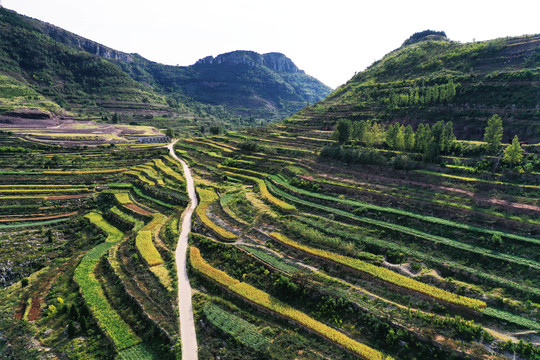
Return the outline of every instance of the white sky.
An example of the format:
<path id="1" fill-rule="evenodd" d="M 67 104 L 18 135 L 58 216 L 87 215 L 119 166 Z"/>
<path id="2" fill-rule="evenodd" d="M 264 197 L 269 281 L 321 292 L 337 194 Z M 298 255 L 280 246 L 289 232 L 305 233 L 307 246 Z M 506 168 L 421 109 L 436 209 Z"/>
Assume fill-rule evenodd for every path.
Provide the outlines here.
<path id="1" fill-rule="evenodd" d="M 493 39 L 499 37 L 540 33 L 540 0 L 466 0 L 441 1 L 433 0 L 378 0 L 372 1 L 350 0 L 111 0 L 0 0 L 5 7 L 26 15 L 48 22 L 105 45 L 129 53 L 138 53 L 150 60 L 167 64 L 191 65 L 201 58 L 235 50 L 252 50 L 260 53 L 281 52 L 293 60 L 297 66 L 333 88 L 342 84 L 390 51 L 399 47 L 403 41 L 415 32 L 427 29 L 442 30 L 453 40 L 464 42 Z"/>

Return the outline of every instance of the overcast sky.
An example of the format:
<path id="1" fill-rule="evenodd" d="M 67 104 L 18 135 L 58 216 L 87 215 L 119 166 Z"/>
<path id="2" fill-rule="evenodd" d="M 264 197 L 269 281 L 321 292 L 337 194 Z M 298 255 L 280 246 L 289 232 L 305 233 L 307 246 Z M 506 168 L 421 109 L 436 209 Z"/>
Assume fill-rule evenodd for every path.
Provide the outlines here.
<path id="1" fill-rule="evenodd" d="M 435 0 L 363 1 L 357 0 L 93 0 L 0 0 L 3 6 L 29 16 L 48 22 L 105 45 L 129 53 L 138 53 L 150 60 L 167 64 L 191 65 L 202 57 L 237 50 L 252 50 L 260 53 L 283 52 L 300 68 L 333 88 L 342 84 L 390 51 L 399 47 L 403 41 L 415 32 L 428 29 L 445 31 L 452 40 L 466 42 L 491 39 L 499 37 L 540 33 L 540 0 L 494 0 L 490 1 L 470 0 L 439 1 Z"/>

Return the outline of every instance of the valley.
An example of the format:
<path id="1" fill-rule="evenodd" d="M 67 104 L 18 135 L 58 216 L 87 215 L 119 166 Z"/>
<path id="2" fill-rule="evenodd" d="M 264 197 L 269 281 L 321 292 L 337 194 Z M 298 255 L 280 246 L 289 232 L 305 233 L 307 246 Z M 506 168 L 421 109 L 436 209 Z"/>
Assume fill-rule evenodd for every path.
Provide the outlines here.
<path id="1" fill-rule="evenodd" d="M 0 39 L 0 359 L 209 359 L 304 359 L 429 360 L 433 359 L 540 360 L 540 238 L 539 35 L 534 35 L 463 44 L 449 40 L 443 32 L 426 31 L 412 35 L 403 45 L 334 91 L 304 73 L 282 54 L 238 51 L 207 57 L 188 67 L 171 67 L 111 49 L 56 27 L 0 8 Z M 30 49 L 19 38 L 35 45 Z"/>
<path id="2" fill-rule="evenodd" d="M 17 158 L 49 158 L 61 148 L 62 162 L 57 167 L 37 172 L 30 161 L 14 162 L 4 158 L 2 165 L 2 235 L 26 261 L 15 264 L 4 251 L 4 282 L 3 322 L 16 332 L 9 313 L 37 328 L 66 328 L 65 332 L 36 333 L 40 342 L 53 353 L 61 351 L 92 357 L 115 353 L 117 358 L 177 358 L 196 348 L 185 345 L 178 324 L 183 330 L 185 316 L 176 301 L 189 301 L 189 284 L 179 286 L 183 267 L 177 256 L 187 255 L 189 282 L 194 291 L 192 296 L 195 333 L 197 337 L 199 358 L 212 358 L 219 353 L 231 357 L 253 353 L 254 358 L 440 358 L 457 357 L 505 359 L 510 350 L 525 359 L 535 359 L 540 331 L 537 246 L 540 242 L 538 216 L 538 175 L 521 176 L 489 174 L 470 175 L 466 166 L 447 167 L 415 161 L 406 171 L 390 164 L 396 154 L 381 150 L 377 165 L 354 165 L 321 157 L 321 145 L 332 143 L 332 132 L 293 123 L 279 123 L 267 128 L 180 140 L 169 145 L 127 143 L 122 146 L 66 147 L 38 143 Z M 189 195 L 187 169 L 191 170 L 199 204 Z M 188 246 L 189 214 L 181 215 L 188 205 L 195 213 Z M 3 144 L 22 145 L 17 136 L 3 134 Z M 111 348 L 94 348 L 86 341 L 109 342 Z M 39 251 L 25 250 L 28 234 Z M 188 249 L 175 245 L 181 232 Z"/>

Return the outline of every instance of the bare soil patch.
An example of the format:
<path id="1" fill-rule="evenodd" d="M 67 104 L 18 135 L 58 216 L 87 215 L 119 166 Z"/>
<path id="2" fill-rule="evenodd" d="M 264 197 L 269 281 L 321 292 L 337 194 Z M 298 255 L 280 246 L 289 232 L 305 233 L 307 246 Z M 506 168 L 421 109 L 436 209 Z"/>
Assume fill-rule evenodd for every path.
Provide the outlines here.
<path id="1" fill-rule="evenodd" d="M 124 206 L 142 215 L 152 215 L 152 212 L 146 210 L 133 203 L 128 203 L 130 204 L 125 204 Z"/>
<path id="2" fill-rule="evenodd" d="M 40 118 L 9 116 L 0 116 L 0 130 L 7 130 L 33 141 L 65 145 L 81 145 L 79 144 L 96 145 L 123 142 L 142 136 L 164 136 L 157 129 L 147 126 L 120 125 L 99 123 L 94 121 L 81 121 L 63 118 Z"/>
<path id="3" fill-rule="evenodd" d="M 34 321 L 38 319 L 40 317 L 41 313 L 41 308 L 42 298 L 32 298 L 31 303 L 31 307 L 29 311 L 28 317 L 28 321 Z"/>
<path id="4" fill-rule="evenodd" d="M 60 214 L 47 216 L 35 217 L 28 217 L 16 218 L 0 219 L 0 222 L 9 222 L 24 221 L 45 220 L 58 218 L 72 216 L 77 214 L 76 210 L 73 212 Z"/>
<path id="5" fill-rule="evenodd" d="M 50 200 L 60 200 L 73 199 L 84 198 L 92 196 L 92 194 L 90 193 L 88 194 L 69 195 L 61 195 L 53 196 L 49 196 L 45 199 Z"/>

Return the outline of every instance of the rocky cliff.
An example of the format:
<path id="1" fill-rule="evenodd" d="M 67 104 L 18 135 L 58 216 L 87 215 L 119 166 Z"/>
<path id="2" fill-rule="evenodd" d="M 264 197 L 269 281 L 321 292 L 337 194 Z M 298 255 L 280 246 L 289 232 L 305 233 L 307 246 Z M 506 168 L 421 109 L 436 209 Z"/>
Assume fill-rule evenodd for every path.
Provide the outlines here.
<path id="1" fill-rule="evenodd" d="M 299 69 L 291 60 L 283 54 L 276 52 L 262 54 L 252 51 L 234 51 L 228 53 L 222 54 L 215 57 L 209 56 L 206 57 L 197 61 L 195 65 L 202 64 L 226 64 L 256 66 L 264 66 L 274 71 L 290 73 L 304 73 L 304 71 Z"/>

